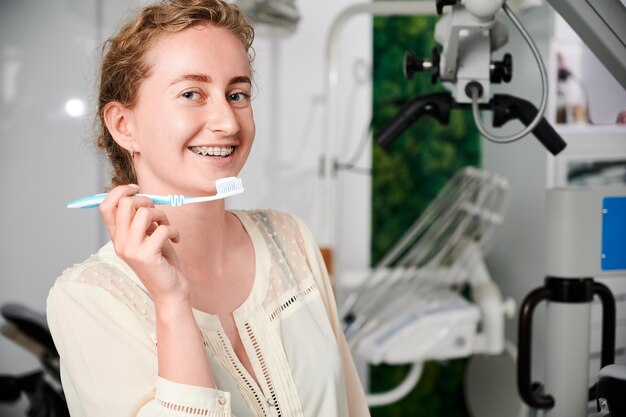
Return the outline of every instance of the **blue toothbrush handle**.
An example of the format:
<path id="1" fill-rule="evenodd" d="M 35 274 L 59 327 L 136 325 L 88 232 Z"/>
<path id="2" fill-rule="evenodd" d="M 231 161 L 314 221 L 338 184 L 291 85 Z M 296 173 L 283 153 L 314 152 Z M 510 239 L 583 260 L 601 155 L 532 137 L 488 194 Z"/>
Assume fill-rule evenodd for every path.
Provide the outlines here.
<path id="1" fill-rule="evenodd" d="M 107 195 L 107 193 L 101 193 L 89 196 L 80 198 L 71 202 L 66 206 L 69 208 L 93 208 L 98 207 Z"/>
<path id="2" fill-rule="evenodd" d="M 89 196 L 80 198 L 71 202 L 66 206 L 69 208 L 95 208 L 99 206 L 108 194 L 106 193 L 101 193 Z M 172 200 L 172 196 L 151 195 L 147 194 L 139 194 L 137 195 L 148 197 L 156 204 L 166 205 L 170 205 Z"/>
<path id="3" fill-rule="evenodd" d="M 173 207 L 188 204 L 205 202 L 217 200 L 229 197 L 243 192 L 244 190 L 241 179 L 234 177 L 227 177 L 215 181 L 217 194 L 210 196 L 193 197 L 180 195 L 166 195 L 144 194 L 136 194 L 139 196 L 143 196 L 151 199 L 154 204 L 165 205 L 169 205 Z M 69 208 L 93 208 L 98 207 L 106 197 L 108 193 L 101 193 L 74 200 L 66 206 Z"/>
<path id="4" fill-rule="evenodd" d="M 141 196 L 149 198 L 153 201 L 154 204 L 161 205 L 171 205 L 172 199 L 172 198 L 177 196 L 154 195 L 150 194 L 138 194 L 136 195 Z"/>

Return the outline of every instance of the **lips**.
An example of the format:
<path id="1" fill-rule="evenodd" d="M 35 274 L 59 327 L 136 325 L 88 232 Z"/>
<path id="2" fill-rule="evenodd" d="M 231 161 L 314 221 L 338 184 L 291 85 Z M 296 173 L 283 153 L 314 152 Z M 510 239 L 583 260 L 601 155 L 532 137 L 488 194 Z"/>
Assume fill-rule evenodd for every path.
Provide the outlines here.
<path id="1" fill-rule="evenodd" d="M 231 155 L 236 148 L 233 146 L 195 146 L 191 147 L 188 147 L 189 150 L 197 154 L 202 156 L 221 157 L 227 157 Z"/>

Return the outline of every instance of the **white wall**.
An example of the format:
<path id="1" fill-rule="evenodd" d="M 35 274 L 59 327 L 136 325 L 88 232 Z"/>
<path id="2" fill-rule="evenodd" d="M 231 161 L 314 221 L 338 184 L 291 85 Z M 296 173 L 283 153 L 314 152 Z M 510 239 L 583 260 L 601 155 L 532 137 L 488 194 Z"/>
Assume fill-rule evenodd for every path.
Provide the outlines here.
<path id="1" fill-rule="evenodd" d="M 101 41 L 130 9 L 147 2 L 142 0 L 1 0 L 0 5 L 0 192 L 2 196 L 2 215 L 0 219 L 0 303 L 19 302 L 43 312 L 49 287 L 64 268 L 82 260 L 100 246 L 106 238 L 96 211 L 69 211 L 64 205 L 71 199 L 100 190 L 106 181 L 103 168 L 92 144 L 93 106 L 96 82 L 94 76 Z M 258 55 L 254 63 L 257 92 L 253 103 L 258 130 L 255 148 L 243 175 L 246 192 L 229 203 L 232 208 L 272 208 L 292 212 L 302 217 L 318 235 L 321 223 L 319 201 L 318 159 L 324 131 L 325 44 L 328 28 L 333 18 L 354 0 L 300 0 L 296 3 L 303 17 L 298 28 L 290 37 L 282 39 L 269 37 L 266 30 L 260 28 L 254 46 Z M 342 92 L 345 98 L 342 114 L 353 121 L 346 129 L 347 142 L 340 157 L 347 159 L 351 155 L 369 118 L 370 106 L 369 70 L 370 64 L 370 20 L 362 16 L 349 24 L 343 37 Z M 343 216 L 344 247 L 342 262 L 352 269 L 367 266 L 369 253 L 369 178 L 341 173 L 342 209 L 350 215 Z M 37 366 L 35 359 L 4 337 L 0 337 L 0 374 L 28 372 Z M 63 109 L 70 98 L 81 98 L 87 105 L 87 114 L 73 119 Z M 25 407 L 23 403 L 16 407 L 0 406 L 1 416 L 22 415 L 16 410 Z M 363 166 L 370 166 L 367 151 Z M 353 74 L 355 70 L 359 75 L 357 83 Z"/>
<path id="2" fill-rule="evenodd" d="M 488 258 L 489 266 L 494 279 L 499 285 L 504 296 L 514 298 L 519 303 L 528 292 L 542 283 L 545 275 L 544 258 L 545 251 L 543 214 L 544 210 L 547 167 L 547 160 L 551 157 L 534 136 L 529 135 L 518 141 L 510 144 L 496 144 L 483 140 L 482 145 L 482 164 L 485 169 L 508 176 L 511 183 L 511 202 L 503 224 L 497 231 L 496 242 Z M 539 80 L 539 71 L 531 52 L 513 25 L 503 15 L 501 19 L 509 29 L 509 42 L 500 53 L 510 52 L 513 56 L 513 77 L 511 83 L 493 87 L 495 92 L 509 94 L 523 98 L 538 106 L 541 95 Z M 532 9 L 519 16 L 521 21 L 532 36 L 544 59 L 549 56 L 550 37 L 552 32 L 551 16 L 546 5 L 539 8 Z M 503 136 L 515 133 L 524 127 L 520 122 L 513 120 L 500 129 L 494 129 L 491 125 L 490 113 L 486 112 L 483 115 L 487 130 Z M 507 337 L 516 342 L 517 317 L 507 322 Z"/>
<path id="3" fill-rule="evenodd" d="M 311 228 L 315 237 L 321 239 L 322 224 L 319 167 L 319 159 L 325 134 L 325 108 L 324 103 L 326 75 L 325 55 L 328 31 L 333 19 L 346 7 L 358 2 L 354 0 L 326 0 L 322 1 L 296 1 L 302 17 L 297 31 L 287 38 L 273 38 L 261 29 L 255 41 L 256 58 L 254 64 L 258 95 L 253 103 L 257 125 L 257 139 L 249 163 L 242 175 L 246 191 L 243 195 L 229 201 L 232 208 L 272 208 L 294 213 L 302 217 Z M 340 162 L 348 160 L 355 152 L 370 118 L 371 100 L 370 72 L 371 52 L 371 16 L 354 17 L 345 27 L 341 39 L 341 116 L 349 126 L 344 125 L 342 143 L 338 145 Z M 337 248 L 341 268 L 353 269 L 366 267 L 369 263 L 369 229 L 370 182 L 368 176 L 339 173 L 338 224 L 343 230 L 339 235 L 341 247 Z M 360 166 L 370 167 L 369 152 L 365 152 Z"/>
<path id="4" fill-rule="evenodd" d="M 63 207 L 70 198 L 98 186 L 98 164 L 88 144 L 89 118 L 71 118 L 64 109 L 66 102 L 73 97 L 88 101 L 92 82 L 92 56 L 95 44 L 94 3 L 74 3 L 55 1 L 25 2 L 18 0 L 0 1 L 0 192 L 3 196 L 0 223 L 0 303 L 19 302 L 43 312 L 48 288 L 59 273 L 97 248 L 98 229 L 93 212 L 71 213 Z M 14 373 L 30 371 L 36 366 L 35 360 L 4 337 L 0 337 L 0 373 Z M 0 415 L 9 415 L 10 411 L 0 405 Z"/>

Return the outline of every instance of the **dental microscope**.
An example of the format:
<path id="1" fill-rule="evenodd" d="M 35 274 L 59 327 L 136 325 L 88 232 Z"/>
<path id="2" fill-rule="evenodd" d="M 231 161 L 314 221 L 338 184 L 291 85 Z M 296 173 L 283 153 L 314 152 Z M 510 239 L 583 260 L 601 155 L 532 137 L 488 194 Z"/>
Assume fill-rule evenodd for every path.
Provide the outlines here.
<path id="1" fill-rule="evenodd" d="M 460 2 L 453 0 L 438 0 L 437 11 L 442 16 L 435 27 L 435 40 L 444 47 L 441 53 L 435 48 L 432 58 L 417 58 L 410 52 L 405 53 L 404 68 L 405 76 L 410 79 L 419 71 L 430 73 L 433 84 L 439 80 L 450 92 L 434 93 L 415 97 L 407 102 L 390 122 L 375 134 L 375 141 L 383 147 L 387 147 L 412 124 L 422 116 L 431 116 L 444 126 L 448 123 L 451 109 L 471 109 L 477 128 L 486 139 L 501 143 L 509 143 L 520 139 L 532 132 L 548 151 L 557 156 L 567 145 L 543 116 L 547 102 L 548 91 L 546 70 L 536 46 L 521 24 L 503 0 L 467 0 Z M 513 72 L 513 60 L 511 54 L 506 54 L 501 61 L 491 61 L 491 54 L 508 42 L 508 32 L 503 23 L 496 19 L 496 13 L 503 9 L 518 28 L 527 42 L 540 69 L 542 90 L 541 102 L 538 108 L 526 100 L 510 95 L 498 94 L 491 96 L 491 84 L 511 81 Z M 498 137 L 487 131 L 482 124 L 479 110 L 493 111 L 493 127 L 499 127 L 514 119 L 521 121 L 527 128 L 509 137 Z M 451 9 L 444 14 L 444 7 Z"/>

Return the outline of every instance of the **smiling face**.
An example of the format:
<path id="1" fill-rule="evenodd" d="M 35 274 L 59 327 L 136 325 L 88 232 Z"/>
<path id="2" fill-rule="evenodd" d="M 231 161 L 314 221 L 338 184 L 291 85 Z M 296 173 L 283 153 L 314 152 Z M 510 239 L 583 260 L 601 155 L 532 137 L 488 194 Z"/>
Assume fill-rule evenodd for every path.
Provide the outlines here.
<path id="1" fill-rule="evenodd" d="M 215 192 L 214 181 L 220 178 L 237 175 L 243 167 L 251 150 L 255 132 L 251 103 L 251 70 L 248 56 L 242 42 L 226 29 L 209 25 L 198 25 L 161 37 L 147 55 L 150 72 L 141 84 L 136 105 L 128 111 L 127 125 L 136 154 L 134 160 L 138 182 L 144 192 L 167 194 L 204 195 Z"/>

